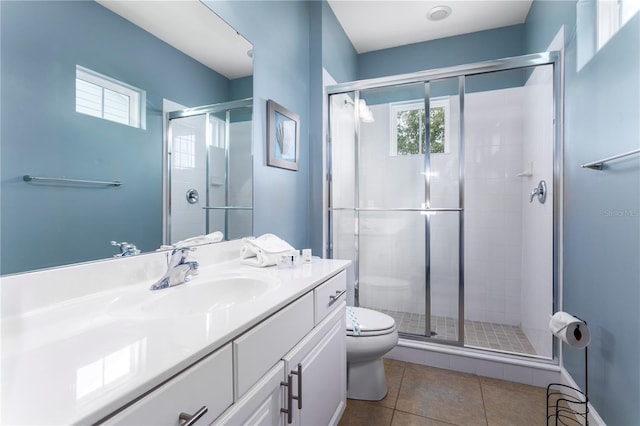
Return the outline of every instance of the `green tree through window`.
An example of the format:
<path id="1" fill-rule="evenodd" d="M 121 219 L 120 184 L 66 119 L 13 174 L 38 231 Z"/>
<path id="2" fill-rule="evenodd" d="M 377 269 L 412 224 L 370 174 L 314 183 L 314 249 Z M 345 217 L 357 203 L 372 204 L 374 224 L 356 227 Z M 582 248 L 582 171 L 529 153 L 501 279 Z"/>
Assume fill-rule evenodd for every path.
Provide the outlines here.
<path id="1" fill-rule="evenodd" d="M 423 154 L 426 149 L 426 142 L 424 137 L 426 128 L 424 107 L 421 109 L 409 109 L 396 112 L 397 144 L 397 155 L 410 155 Z M 431 125 L 430 129 L 431 153 L 445 153 L 445 107 L 434 107 L 430 109 L 430 117 Z"/>

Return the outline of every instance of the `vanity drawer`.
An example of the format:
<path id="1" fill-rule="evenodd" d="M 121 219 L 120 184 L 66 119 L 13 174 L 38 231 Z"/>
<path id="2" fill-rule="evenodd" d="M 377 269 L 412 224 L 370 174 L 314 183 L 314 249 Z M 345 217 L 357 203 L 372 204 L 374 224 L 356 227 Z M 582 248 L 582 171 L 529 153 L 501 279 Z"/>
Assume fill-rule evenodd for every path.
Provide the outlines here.
<path id="1" fill-rule="evenodd" d="M 314 290 L 315 302 L 315 325 L 319 324 L 327 315 L 337 307 L 340 306 L 340 302 L 346 300 L 346 272 L 342 271 L 319 286 Z"/>
<path id="2" fill-rule="evenodd" d="M 314 327 L 313 304 L 313 293 L 310 292 L 264 321 L 234 341 L 234 380 L 235 386 L 234 393 L 235 401 L 239 400 L 246 392 L 296 344 Z"/>
<path id="3" fill-rule="evenodd" d="M 194 414 L 203 407 L 207 407 L 208 411 L 194 424 L 199 425 L 207 425 L 211 423 L 233 403 L 232 346 L 231 342 L 161 386 L 108 420 L 104 424 L 125 425 L 177 425 L 183 423 L 179 419 L 180 413 Z"/>

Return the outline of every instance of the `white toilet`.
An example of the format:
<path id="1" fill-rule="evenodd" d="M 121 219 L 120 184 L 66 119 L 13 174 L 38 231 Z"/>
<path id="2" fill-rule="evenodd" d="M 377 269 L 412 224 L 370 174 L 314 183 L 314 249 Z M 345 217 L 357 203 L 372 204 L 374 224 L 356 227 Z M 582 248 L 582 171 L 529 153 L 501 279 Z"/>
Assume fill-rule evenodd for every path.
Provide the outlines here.
<path id="1" fill-rule="evenodd" d="M 376 401 L 385 398 L 387 390 L 382 357 L 398 343 L 398 334 L 394 319 L 388 315 L 370 309 L 354 307 L 347 307 L 346 313 L 347 381 L 347 397 L 351 399 Z"/>

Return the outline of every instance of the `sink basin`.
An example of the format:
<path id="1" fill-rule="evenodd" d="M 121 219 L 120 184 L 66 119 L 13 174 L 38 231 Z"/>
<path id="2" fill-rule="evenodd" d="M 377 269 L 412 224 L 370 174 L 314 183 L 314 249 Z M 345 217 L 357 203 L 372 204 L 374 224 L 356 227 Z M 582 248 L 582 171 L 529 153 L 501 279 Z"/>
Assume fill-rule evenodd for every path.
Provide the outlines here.
<path id="1" fill-rule="evenodd" d="M 277 281 L 272 279 L 238 274 L 229 274 L 209 279 L 203 279 L 197 276 L 187 283 L 165 289 L 154 291 L 146 290 L 123 294 L 115 299 L 109 304 L 108 311 L 111 315 L 117 316 L 168 317 L 198 315 L 211 311 L 224 309 L 234 305 L 246 303 L 256 299 L 277 287 Z"/>

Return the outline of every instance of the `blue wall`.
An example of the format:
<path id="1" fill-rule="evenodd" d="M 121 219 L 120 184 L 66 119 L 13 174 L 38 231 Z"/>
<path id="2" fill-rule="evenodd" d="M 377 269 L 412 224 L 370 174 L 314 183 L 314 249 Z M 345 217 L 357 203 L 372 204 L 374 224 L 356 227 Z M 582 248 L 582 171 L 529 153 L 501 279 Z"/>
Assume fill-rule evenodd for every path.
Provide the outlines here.
<path id="1" fill-rule="evenodd" d="M 253 96 L 253 76 L 244 77 L 232 80 L 229 83 L 229 100 L 236 100 L 250 98 Z"/>
<path id="2" fill-rule="evenodd" d="M 110 240 L 135 242 L 144 251 L 154 250 L 162 243 L 162 98 L 190 105 L 209 104 L 229 100 L 229 81 L 94 2 L 1 2 L 2 99 L 1 162 L 2 205 L 1 232 L 1 274 L 109 257 L 115 253 Z M 75 112 L 75 64 L 84 66 L 147 91 L 147 130 L 134 128 L 84 115 Z M 118 188 L 79 187 L 26 183 L 21 180 L 23 174 L 101 180 L 120 180 L 125 184 Z"/>
<path id="3" fill-rule="evenodd" d="M 309 202 L 309 134 L 310 60 L 309 3 L 296 1 L 219 1 L 205 0 L 208 6 L 252 43 L 254 47 L 254 79 L 253 83 L 254 107 L 254 235 L 270 232 L 280 236 L 297 248 L 309 248 Z M 300 116 L 300 163 L 298 172 L 266 166 L 266 126 L 267 120 L 266 103 L 269 98 Z"/>
<path id="4" fill-rule="evenodd" d="M 592 341 L 589 347 L 589 397 L 598 413 L 609 425 L 637 425 L 640 421 L 638 406 L 640 399 L 640 315 L 640 160 L 638 156 L 612 163 L 603 171 L 581 169 L 581 164 L 640 148 L 640 16 L 636 16 L 577 72 L 577 47 L 582 41 L 577 37 L 590 37 L 576 32 L 576 1 L 534 1 L 526 22 L 526 49 L 531 52 L 545 49 L 562 25 L 566 25 L 565 104 L 564 219 L 564 310 L 585 319 L 592 329 Z M 563 350 L 565 367 L 584 390 L 584 353 L 565 346 Z"/>
<path id="5" fill-rule="evenodd" d="M 310 184 L 310 244 L 314 254 L 324 255 L 322 250 L 323 232 L 323 184 L 324 180 L 323 161 L 323 123 L 324 93 L 323 70 L 327 71 L 335 81 L 340 82 L 352 81 L 357 79 L 357 53 L 327 2 L 325 0 L 311 3 L 310 15 L 312 34 L 315 34 L 315 42 L 310 45 L 311 58 L 312 62 L 310 79 L 312 91 L 310 99 L 310 111 L 312 119 L 312 126 L 310 130 L 310 165 L 311 169 Z"/>
<path id="6" fill-rule="evenodd" d="M 356 76 L 356 53 L 325 0 L 320 2 L 294 1 L 204 1 L 207 5 L 250 41 L 254 46 L 254 231 L 256 235 L 269 232 L 279 235 L 297 248 L 311 247 L 315 255 L 321 255 L 322 227 L 322 67 L 326 68 L 337 79 L 354 80 Z M 270 98 L 301 116 L 301 146 L 299 171 L 295 172 L 266 166 L 266 101 Z"/>
<path id="7" fill-rule="evenodd" d="M 516 25 L 501 28 L 435 40 L 361 54 L 358 58 L 358 79 L 374 78 L 426 70 L 521 55 L 524 49 L 524 25 Z"/>
<path id="8" fill-rule="evenodd" d="M 340 24 L 328 3 L 322 0 L 322 65 L 333 78 L 339 83 L 353 81 L 358 79 L 358 54 Z"/>

